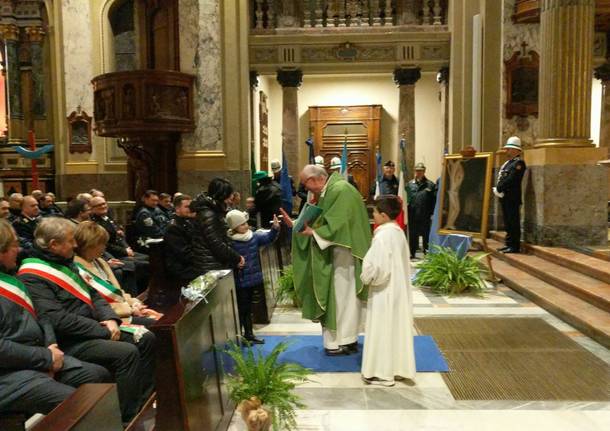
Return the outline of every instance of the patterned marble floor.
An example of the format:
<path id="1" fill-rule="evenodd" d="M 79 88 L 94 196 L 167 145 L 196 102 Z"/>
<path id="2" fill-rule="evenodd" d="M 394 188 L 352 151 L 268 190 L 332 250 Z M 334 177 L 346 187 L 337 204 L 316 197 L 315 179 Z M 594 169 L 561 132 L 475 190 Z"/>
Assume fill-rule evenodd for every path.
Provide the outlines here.
<path id="1" fill-rule="evenodd" d="M 316 373 L 310 382 L 299 386 L 296 391 L 302 398 L 308 409 L 298 411 L 298 430 L 350 431 L 443 430 L 485 430 L 502 431 L 531 430 L 542 431 L 546 430 L 561 431 L 610 430 L 610 402 L 488 401 L 455 401 L 440 373 L 417 373 L 415 385 L 410 386 L 400 381 L 392 388 L 372 387 L 364 384 L 358 373 Z M 502 284 L 489 287 L 483 297 L 471 296 L 449 297 L 437 295 L 426 289 L 414 289 L 414 316 L 491 316 L 514 317 L 533 316 L 542 318 L 610 365 L 610 351 Z M 268 335 L 321 334 L 320 325 L 301 318 L 299 311 L 294 309 L 277 309 L 270 324 L 257 326 L 257 334 Z M 236 414 L 230 427 L 231 431 L 246 430 L 243 424 Z"/>

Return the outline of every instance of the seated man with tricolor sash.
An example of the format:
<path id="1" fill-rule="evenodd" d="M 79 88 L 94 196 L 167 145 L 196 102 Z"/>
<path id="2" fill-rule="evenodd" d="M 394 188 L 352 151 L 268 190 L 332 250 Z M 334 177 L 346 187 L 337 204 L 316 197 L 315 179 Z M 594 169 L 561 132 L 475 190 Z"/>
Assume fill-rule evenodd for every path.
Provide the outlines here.
<path id="1" fill-rule="evenodd" d="M 75 244 L 74 235 L 74 225 L 69 220 L 53 217 L 42 219 L 36 230 L 31 257 L 23 261 L 18 273 L 19 278 L 29 290 L 38 313 L 50 321 L 55 331 L 59 345 L 65 352 L 79 359 L 101 365 L 115 374 L 123 421 L 128 422 L 134 417 L 154 388 L 154 335 L 146 330 L 140 337 L 134 337 L 132 327 L 121 329 L 121 320 L 102 296 L 94 289 L 88 286 L 80 276 L 73 262 Z"/>
<path id="2" fill-rule="evenodd" d="M 14 230 L 8 222 L 0 219 L 0 413 L 23 413 L 29 415 L 40 413 L 46 414 L 71 395 L 80 384 L 107 382 L 111 380 L 111 376 L 104 367 L 94 364 L 83 362 L 62 352 L 56 343 L 52 326 L 44 319 L 39 319 L 27 289 L 18 279 L 10 274 L 16 269 L 16 261 L 19 250 L 19 240 Z"/>

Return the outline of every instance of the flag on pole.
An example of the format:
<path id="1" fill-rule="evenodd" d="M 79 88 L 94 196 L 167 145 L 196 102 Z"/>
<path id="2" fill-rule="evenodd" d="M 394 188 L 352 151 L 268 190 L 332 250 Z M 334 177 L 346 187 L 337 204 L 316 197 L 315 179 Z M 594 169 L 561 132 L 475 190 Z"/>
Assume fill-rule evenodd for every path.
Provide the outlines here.
<path id="1" fill-rule="evenodd" d="M 343 146 L 341 161 L 341 167 L 340 172 L 345 178 L 347 181 L 348 175 L 348 162 L 347 141 L 347 136 L 345 136 Z"/>
<path id="2" fill-rule="evenodd" d="M 308 163 L 311 164 L 315 164 L 314 153 L 314 142 L 311 136 L 309 136 L 305 142 L 308 147 Z"/>
<path id="3" fill-rule="evenodd" d="M 380 196 L 381 192 L 380 188 L 380 184 L 382 177 L 382 170 L 381 166 L 382 160 L 381 155 L 379 149 L 378 149 L 376 153 L 376 184 L 374 198 L 376 199 Z"/>
<path id="4" fill-rule="evenodd" d="M 408 211 L 407 207 L 408 203 L 407 188 L 407 171 L 406 156 L 405 152 L 406 144 L 404 137 L 402 137 L 399 142 L 400 154 L 400 162 L 399 183 L 398 196 L 402 202 L 402 210 L 397 219 L 398 224 L 403 228 L 408 225 Z"/>
<path id="5" fill-rule="evenodd" d="M 282 192 L 282 207 L 288 214 L 292 214 L 292 203 L 293 205 L 292 197 L 292 186 L 289 175 L 288 170 L 288 165 L 286 159 L 285 154 L 282 150 L 282 165 L 280 177 L 280 184 Z"/>

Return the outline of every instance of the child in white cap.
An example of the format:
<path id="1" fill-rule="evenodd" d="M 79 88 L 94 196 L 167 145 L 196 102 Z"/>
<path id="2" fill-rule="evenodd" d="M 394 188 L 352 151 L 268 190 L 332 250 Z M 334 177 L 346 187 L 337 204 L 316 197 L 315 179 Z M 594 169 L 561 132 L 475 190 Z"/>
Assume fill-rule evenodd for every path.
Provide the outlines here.
<path id="1" fill-rule="evenodd" d="M 225 217 L 229 228 L 228 235 L 232 240 L 232 246 L 235 251 L 245 258 L 245 266 L 235 272 L 235 280 L 238 308 L 241 325 L 244 331 L 244 338 L 249 342 L 255 344 L 263 344 L 264 340 L 259 339 L 254 336 L 252 318 L 252 303 L 253 291 L 257 289 L 264 291 L 262 270 L 259 255 L 259 248 L 273 242 L 277 236 L 280 227 L 278 218 L 274 216 L 271 230 L 262 230 L 252 231 L 248 224 L 248 213 L 237 210 L 230 210 Z"/>

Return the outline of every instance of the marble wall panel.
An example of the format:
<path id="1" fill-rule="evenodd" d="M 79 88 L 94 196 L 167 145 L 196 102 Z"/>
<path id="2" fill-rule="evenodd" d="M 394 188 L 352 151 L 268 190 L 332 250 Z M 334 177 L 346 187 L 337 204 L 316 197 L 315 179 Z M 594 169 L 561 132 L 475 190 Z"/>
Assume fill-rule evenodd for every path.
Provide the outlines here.
<path id="1" fill-rule="evenodd" d="M 62 55 L 64 74 L 66 115 L 75 110 L 79 104 L 90 116 L 93 112 L 93 94 L 90 81 L 93 76 L 92 54 L 92 38 L 90 2 L 81 0 L 62 0 L 62 9 L 63 55 Z"/>
<path id="2" fill-rule="evenodd" d="M 527 44 L 527 50 L 533 50 L 540 54 L 539 39 L 539 24 L 514 24 L 512 20 L 512 16 L 514 12 L 515 0 L 504 0 L 503 28 L 503 60 L 505 61 L 511 58 L 514 52 L 521 50 L 523 41 Z M 502 82 L 502 142 L 505 142 L 508 137 L 515 135 L 520 136 L 524 148 L 532 148 L 538 136 L 538 118 L 534 116 L 507 118 L 505 110 L 507 90 L 505 70 L 503 62 L 502 69 L 503 73 Z"/>
<path id="3" fill-rule="evenodd" d="M 603 197 L 607 196 L 607 173 L 602 166 L 590 165 L 545 165 L 547 166 L 528 166 L 529 174 L 524 180 L 525 193 L 524 202 L 525 221 L 524 222 L 525 240 L 536 244 L 564 246 L 585 245 L 599 245 L 607 243 L 607 204 Z"/>
<path id="4" fill-rule="evenodd" d="M 107 200 L 112 201 L 129 200 L 128 191 L 128 182 L 127 173 L 107 173 L 105 174 L 85 174 L 63 175 L 57 175 L 56 180 L 58 187 L 61 192 L 60 200 L 65 200 L 69 197 L 74 197 L 78 194 L 89 190 L 95 188 L 102 190 L 105 194 Z"/>
<path id="5" fill-rule="evenodd" d="M 194 103 L 196 128 L 194 132 L 182 135 L 182 150 L 190 152 L 205 150 L 223 150 L 222 67 L 221 26 L 221 9 L 219 0 L 179 0 L 181 71 L 196 75 Z"/>

